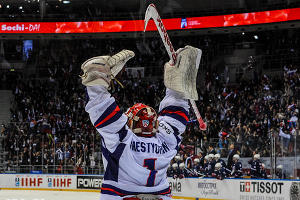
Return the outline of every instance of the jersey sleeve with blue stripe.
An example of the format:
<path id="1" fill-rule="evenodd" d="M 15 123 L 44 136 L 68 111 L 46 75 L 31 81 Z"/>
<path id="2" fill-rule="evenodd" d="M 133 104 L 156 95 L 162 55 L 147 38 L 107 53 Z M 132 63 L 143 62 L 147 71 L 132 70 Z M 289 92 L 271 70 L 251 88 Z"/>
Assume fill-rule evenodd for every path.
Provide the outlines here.
<path id="1" fill-rule="evenodd" d="M 186 125 L 188 121 L 188 112 L 189 108 L 188 101 L 181 98 L 179 94 L 174 91 L 167 89 L 166 94 L 160 105 L 159 114 L 159 127 L 156 136 L 149 138 L 136 136 L 127 126 L 127 116 L 121 112 L 114 99 L 106 89 L 102 86 L 92 86 L 87 88 L 87 93 L 89 99 L 85 109 L 89 113 L 91 121 L 102 137 L 101 146 L 103 157 L 103 162 L 105 170 L 104 179 L 101 190 L 101 200 L 108 199 L 107 196 L 121 196 L 141 194 L 169 195 L 171 191 L 166 176 L 166 172 L 170 162 L 177 152 L 178 147 L 182 139 L 181 135 L 185 130 Z"/>
<path id="2" fill-rule="evenodd" d="M 92 123 L 100 134 L 103 140 L 104 144 L 103 144 L 110 152 L 114 152 L 120 143 L 121 142 L 126 143 L 127 134 L 130 133 L 126 130 L 128 129 L 126 125 L 127 121 L 127 116 L 124 114 L 122 112 L 116 103 L 115 100 L 107 90 L 104 86 L 89 86 L 86 88 L 87 92 L 88 103 L 85 108 L 86 112 L 88 112 Z"/>
<path id="3" fill-rule="evenodd" d="M 166 89 L 166 95 L 160 104 L 159 111 L 159 118 L 158 116 L 159 126 L 157 136 L 161 139 L 165 141 L 171 148 L 178 150 L 182 138 L 182 134 L 185 130 L 187 124 L 189 120 L 189 107 L 188 100 L 182 98 L 180 94 L 170 89 Z"/>

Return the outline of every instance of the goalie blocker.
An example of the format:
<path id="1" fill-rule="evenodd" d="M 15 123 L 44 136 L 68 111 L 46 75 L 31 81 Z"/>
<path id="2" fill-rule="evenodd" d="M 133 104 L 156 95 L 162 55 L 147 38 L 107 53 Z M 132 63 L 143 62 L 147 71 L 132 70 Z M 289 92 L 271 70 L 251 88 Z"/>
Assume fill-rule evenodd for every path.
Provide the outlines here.
<path id="1" fill-rule="evenodd" d="M 176 52 L 178 56 L 176 62 L 174 66 L 169 62 L 165 64 L 164 77 L 164 83 L 167 88 L 174 90 L 182 94 L 183 98 L 193 100 L 198 100 L 198 95 L 196 85 L 197 74 L 199 66 L 202 53 L 200 49 L 190 46 L 186 46 L 183 48 L 179 48 Z"/>

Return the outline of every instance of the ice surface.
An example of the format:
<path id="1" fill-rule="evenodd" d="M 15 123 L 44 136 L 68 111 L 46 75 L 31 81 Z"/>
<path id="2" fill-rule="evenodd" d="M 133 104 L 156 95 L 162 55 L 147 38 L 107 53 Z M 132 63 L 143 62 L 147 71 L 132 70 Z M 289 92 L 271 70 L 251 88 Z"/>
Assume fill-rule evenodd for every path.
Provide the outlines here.
<path id="1" fill-rule="evenodd" d="M 100 191 L 99 193 L 93 192 L 76 192 L 56 191 L 48 191 L 28 190 L 0 190 L 0 200 L 99 200 L 100 198 Z M 179 200 L 181 199 L 176 199 Z"/>
<path id="2" fill-rule="evenodd" d="M 0 190 L 0 200 L 99 200 L 100 198 L 100 191 L 99 193 L 93 192 L 76 192 L 56 191 L 51 191 L 23 190 Z"/>

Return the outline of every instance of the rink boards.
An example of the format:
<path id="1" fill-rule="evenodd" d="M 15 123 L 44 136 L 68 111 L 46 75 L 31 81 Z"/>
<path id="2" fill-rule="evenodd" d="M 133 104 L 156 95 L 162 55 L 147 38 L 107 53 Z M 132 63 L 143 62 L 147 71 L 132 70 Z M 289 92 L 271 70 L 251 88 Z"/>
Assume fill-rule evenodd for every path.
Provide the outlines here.
<path id="1" fill-rule="evenodd" d="M 172 189 L 173 199 L 194 199 L 198 200 L 203 199 L 212 199 L 217 200 L 221 199 L 240 200 L 287 200 L 300 199 L 300 180 L 278 180 L 238 179 L 229 179 L 221 180 L 206 178 L 208 179 L 195 178 L 175 179 L 169 178 L 169 182 Z M 102 176 L 96 175 L 62 175 L 40 174 L 0 174 L 0 190 L 37 190 L 60 191 L 92 192 L 99 192 L 102 182 Z"/>

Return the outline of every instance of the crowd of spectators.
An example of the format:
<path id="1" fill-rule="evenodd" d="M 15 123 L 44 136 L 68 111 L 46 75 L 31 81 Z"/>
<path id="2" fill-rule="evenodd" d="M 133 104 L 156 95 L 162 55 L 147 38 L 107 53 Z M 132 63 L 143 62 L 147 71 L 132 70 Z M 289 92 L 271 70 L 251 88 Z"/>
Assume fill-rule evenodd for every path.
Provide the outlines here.
<path id="1" fill-rule="evenodd" d="M 133 18 L 138 19 L 142 18 L 144 13 L 140 11 L 145 9 L 150 3 L 154 3 L 159 10 L 163 18 L 178 17 L 204 16 L 253 12 L 258 11 L 292 8 L 299 6 L 299 2 L 295 0 L 285 0 L 272 2 L 268 1 L 246 1 L 238 2 L 233 0 L 222 3 L 216 1 L 208 2 L 195 2 L 190 0 L 183 3 L 177 0 L 160 2 L 151 0 L 147 0 L 142 3 L 137 1 L 128 1 L 126 5 L 118 1 L 107 1 L 87 0 L 83 2 L 79 1 L 55 1 L 34 0 L 30 1 L 18 1 L 14 2 L 8 1 L 3 1 L 0 8 L 0 16 L 2 20 L 11 21 L 54 21 L 71 21 L 75 20 L 80 21 L 84 21 L 122 19 L 128 20 Z"/>
<path id="2" fill-rule="evenodd" d="M 101 55 L 111 55 L 124 49 L 128 49 L 135 52 L 135 57 L 130 60 L 128 67 L 145 67 L 145 77 L 153 79 L 160 77 L 163 72 L 164 63 L 169 60 L 168 55 L 162 42 L 156 38 L 146 38 L 126 39 L 116 38 L 107 40 L 103 39 L 95 40 L 96 39 L 86 40 L 62 40 L 58 42 L 55 40 L 48 40 L 41 43 L 36 42 L 39 49 L 37 55 L 39 64 L 38 68 L 40 71 L 40 76 L 47 76 L 49 73 L 53 76 L 57 76 L 58 69 L 64 68 L 64 70 L 80 73 L 79 65 L 89 58 Z M 175 47 L 183 47 L 186 45 L 200 46 L 203 51 L 201 66 L 204 67 L 209 68 L 209 62 L 217 52 L 218 48 L 218 41 L 222 40 L 220 36 L 214 42 L 208 37 L 189 37 L 185 39 L 180 37 L 178 38 L 174 38 L 173 43 Z"/>
<path id="3" fill-rule="evenodd" d="M 9 85 L 13 90 L 15 100 L 12 109 L 12 123 L 2 131 L 5 136 L 4 146 L 7 153 L 7 169 L 14 169 L 13 166 L 34 166 L 33 170 L 48 170 L 58 173 L 82 173 L 86 170 L 101 169 L 100 142 L 100 137 L 89 121 L 88 116 L 84 110 L 85 103 L 85 92 L 78 76 L 80 72 L 80 63 L 91 57 L 101 55 L 111 55 L 124 48 L 133 49 L 137 56 L 128 63 L 128 67 L 137 66 L 145 67 L 145 77 L 135 77 L 125 72 L 121 81 L 124 85 L 124 90 L 116 84 L 112 89 L 112 93 L 123 111 L 135 103 L 142 102 L 157 109 L 164 94 L 164 87 L 161 76 L 163 65 L 167 58 L 164 48 L 158 40 L 144 39 L 133 40 L 127 39 L 103 40 L 53 41 L 45 41 L 39 45 L 37 52 L 38 76 L 25 77 L 21 74 L 15 76 L 15 80 Z M 200 131 L 197 123 L 192 113 L 179 153 L 184 163 L 188 158 L 201 152 L 203 159 L 205 155 L 220 154 L 220 158 L 237 154 L 241 157 L 251 157 L 255 154 L 259 154 L 263 157 L 270 156 L 270 139 L 275 136 L 277 148 L 276 156 L 283 156 L 290 155 L 295 151 L 294 146 L 299 130 L 299 67 L 295 64 L 282 65 L 282 72 L 283 78 L 257 74 L 254 79 L 248 80 L 241 77 L 238 84 L 234 84 L 229 81 L 216 70 L 209 70 L 209 65 L 220 50 L 218 40 L 213 41 L 208 37 L 190 37 L 185 40 L 176 38 L 174 44 L 181 47 L 188 44 L 202 48 L 204 52 L 200 70 L 206 71 L 203 83 L 204 87 L 199 88 L 199 98 L 198 107 L 208 125 L 207 131 Z M 5 82 L 6 77 L 0 79 Z M 229 169 L 233 165 L 228 163 Z"/>
<path id="4" fill-rule="evenodd" d="M 96 142 L 97 138 L 95 131 L 87 121 L 87 116 L 84 111 L 84 90 L 78 85 L 78 78 L 72 77 L 69 73 L 61 74 L 63 78 L 58 81 L 54 82 L 50 80 L 30 80 L 26 81 L 22 79 L 17 80 L 13 91 L 15 100 L 12 110 L 12 123 L 5 130 L 6 139 L 4 143 L 5 149 L 8 153 L 8 166 L 19 165 L 29 166 L 32 165 L 40 167 L 45 165 L 47 170 L 52 170 L 61 171 L 62 166 L 75 166 L 74 170 L 81 165 L 87 165 L 95 168 L 98 162 L 95 152 L 98 147 Z M 57 169 L 52 169 L 54 165 L 58 165 Z M 47 168 L 50 164 L 52 168 Z"/>
<path id="5" fill-rule="evenodd" d="M 270 144 L 270 139 L 272 134 L 277 133 L 281 130 L 287 134 L 289 139 L 285 144 L 285 149 L 281 152 L 277 152 L 279 157 L 283 152 L 284 156 L 293 151 L 293 137 L 296 133 L 297 124 L 299 113 L 297 102 L 297 97 L 295 94 L 299 92 L 299 72 L 293 66 L 286 68 L 285 77 L 285 86 L 283 86 L 283 81 L 276 79 L 272 79 L 265 75 L 257 82 L 252 81 L 248 82 L 242 81 L 239 85 L 231 86 L 222 85 L 219 80 L 215 78 L 217 74 L 207 77 L 207 83 L 204 91 L 202 90 L 202 100 L 199 107 L 204 108 L 202 113 L 205 113 L 205 118 L 209 125 L 209 130 L 202 135 L 207 138 L 219 138 L 217 144 L 217 148 L 222 149 L 226 149 L 230 143 L 236 143 L 239 150 L 244 157 L 252 156 L 252 151 L 259 152 L 264 156 L 270 156 L 270 149 L 264 148 Z M 277 135 L 281 139 L 285 137 L 281 134 Z M 195 125 L 190 128 L 193 129 Z"/>
<path id="6" fill-rule="evenodd" d="M 11 110 L 12 114 L 11 123 L 3 128 L 2 133 L 5 137 L 3 145 L 8 154 L 7 157 L 7 170 L 13 170 L 15 166 L 21 166 L 21 172 L 32 170 L 41 170 L 49 172 L 64 173 L 79 173 L 102 172 L 102 163 L 100 153 L 100 136 L 89 121 L 89 117 L 84 110 L 85 103 L 85 90 L 78 75 L 73 74 L 72 70 L 65 70 L 61 68 L 54 75 L 49 68 L 49 78 L 44 80 L 40 79 L 31 79 L 27 80 L 23 79 L 21 75 L 16 79 L 13 91 L 14 97 L 14 103 Z M 126 89 L 121 89 L 116 83 L 113 89 L 113 95 L 119 103 L 119 107 L 125 112 L 133 103 L 144 102 L 157 108 L 164 92 L 162 82 L 152 82 L 135 78 L 128 77 L 125 72 L 123 83 Z"/>

